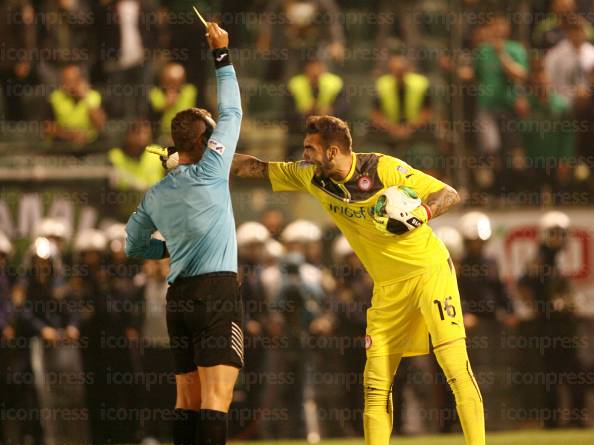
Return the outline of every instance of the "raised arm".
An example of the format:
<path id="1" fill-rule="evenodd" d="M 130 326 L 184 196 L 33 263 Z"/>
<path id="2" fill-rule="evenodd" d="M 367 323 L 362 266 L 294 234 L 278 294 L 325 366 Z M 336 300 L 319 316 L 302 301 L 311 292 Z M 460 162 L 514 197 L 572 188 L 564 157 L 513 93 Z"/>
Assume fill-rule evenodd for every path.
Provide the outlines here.
<path id="1" fill-rule="evenodd" d="M 245 178 L 268 178 L 268 162 L 259 159 L 253 156 L 241 154 L 235 154 L 232 161 L 231 172 L 234 176 Z"/>
<path id="2" fill-rule="evenodd" d="M 239 137 L 242 118 L 242 111 L 240 91 L 235 71 L 230 59 L 228 47 L 228 34 L 215 23 L 208 23 L 208 29 L 207 38 L 212 51 L 216 69 L 217 99 L 219 118 L 215 128 L 208 142 L 208 146 L 202 163 L 204 167 L 214 173 L 228 175 L 229 170 Z"/>

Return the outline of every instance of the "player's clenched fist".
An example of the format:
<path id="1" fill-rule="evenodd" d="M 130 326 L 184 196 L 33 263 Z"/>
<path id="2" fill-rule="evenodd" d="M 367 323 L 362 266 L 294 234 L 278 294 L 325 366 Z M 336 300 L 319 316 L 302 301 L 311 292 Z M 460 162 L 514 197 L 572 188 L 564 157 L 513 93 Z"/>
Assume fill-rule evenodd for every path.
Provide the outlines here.
<path id="1" fill-rule="evenodd" d="M 228 33 L 217 24 L 213 22 L 208 22 L 206 37 L 209 45 L 211 49 L 227 48 L 229 44 L 229 40 Z"/>
<path id="2" fill-rule="evenodd" d="M 374 222 L 375 226 L 380 230 L 389 232 L 395 234 L 403 234 L 415 229 L 428 221 L 430 217 L 430 210 L 421 201 L 414 190 L 405 186 L 387 188 L 378 199 L 372 210 Z"/>

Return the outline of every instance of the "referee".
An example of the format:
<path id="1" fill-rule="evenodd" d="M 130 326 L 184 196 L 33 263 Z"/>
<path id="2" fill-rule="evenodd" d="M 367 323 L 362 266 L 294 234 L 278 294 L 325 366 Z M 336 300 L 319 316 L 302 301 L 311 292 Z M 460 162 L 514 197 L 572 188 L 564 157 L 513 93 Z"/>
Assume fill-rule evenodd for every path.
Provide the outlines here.
<path id="1" fill-rule="evenodd" d="M 226 443 L 227 413 L 231 402 L 234 385 L 243 362 L 242 308 L 237 275 L 237 252 L 234 220 L 229 189 L 229 172 L 239 135 L 242 116 L 240 93 L 235 72 L 229 58 L 228 34 L 215 23 L 208 23 L 206 36 L 213 53 L 216 70 L 219 120 L 216 125 L 207 111 L 195 108 L 186 109 L 176 115 L 171 123 L 172 136 L 179 158 L 179 165 L 157 184 L 147 191 L 142 201 L 127 223 L 126 254 L 131 257 L 154 259 L 170 257 L 169 288 L 167 294 L 167 324 L 174 361 L 177 391 L 173 435 L 174 445 L 217 445 Z M 150 237 L 158 229 L 167 242 Z"/>

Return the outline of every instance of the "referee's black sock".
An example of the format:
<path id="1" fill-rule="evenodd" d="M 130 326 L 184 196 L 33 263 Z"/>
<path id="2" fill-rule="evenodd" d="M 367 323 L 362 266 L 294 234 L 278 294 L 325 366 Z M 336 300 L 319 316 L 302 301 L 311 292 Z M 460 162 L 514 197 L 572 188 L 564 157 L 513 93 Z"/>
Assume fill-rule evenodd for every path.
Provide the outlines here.
<path id="1" fill-rule="evenodd" d="M 196 434 L 199 417 L 199 412 L 197 411 L 182 409 L 175 409 L 174 412 L 173 437 L 173 445 L 197 445 L 196 441 L 197 433 Z"/>
<path id="2" fill-rule="evenodd" d="M 225 445 L 227 432 L 227 413 L 208 409 L 203 409 L 199 411 L 197 443 L 196 445 Z"/>

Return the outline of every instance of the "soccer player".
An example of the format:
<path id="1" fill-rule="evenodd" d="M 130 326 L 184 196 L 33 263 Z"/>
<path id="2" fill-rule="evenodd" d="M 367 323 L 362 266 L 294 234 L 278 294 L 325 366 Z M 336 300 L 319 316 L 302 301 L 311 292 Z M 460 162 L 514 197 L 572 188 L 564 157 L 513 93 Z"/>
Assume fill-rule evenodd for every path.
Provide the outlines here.
<path id="1" fill-rule="evenodd" d="M 227 414 L 232 397 L 233 388 L 243 361 L 242 307 L 237 276 L 237 251 L 234 220 L 229 190 L 229 172 L 239 135 L 242 113 L 239 88 L 234 69 L 229 60 L 228 34 L 214 23 L 209 23 L 207 37 L 215 59 L 219 120 L 216 125 L 207 111 L 195 108 L 183 110 L 174 117 L 171 128 L 179 165 L 148 191 L 127 224 L 126 255 L 136 257 L 154 259 L 170 257 L 169 287 L 167 294 L 167 323 L 175 368 L 177 393 L 173 439 L 175 445 L 220 445 L 226 442 Z M 157 229 L 164 236 L 165 242 L 150 237 Z"/>
<path id="2" fill-rule="evenodd" d="M 456 276 L 448 251 L 427 224 L 428 220 L 439 216 L 458 203 L 459 197 L 453 188 L 393 157 L 375 153 L 357 153 L 352 150 L 352 141 L 348 126 L 344 121 L 332 116 L 313 116 L 307 119 L 302 162 L 265 162 L 251 156 L 236 154 L 231 172 L 239 177 L 268 178 L 274 191 L 306 191 L 317 199 L 345 236 L 374 280 L 375 285 L 370 308 L 367 313 L 366 346 L 367 360 L 364 372 L 365 401 L 364 412 L 365 443 L 369 445 L 388 445 L 392 429 L 392 408 L 391 393 L 393 378 L 402 357 L 429 353 L 429 333 L 439 363 L 455 396 L 457 409 L 467 445 L 483 445 L 485 441 L 483 403 L 479 389 L 470 367 L 465 344 L 465 333 Z"/>

